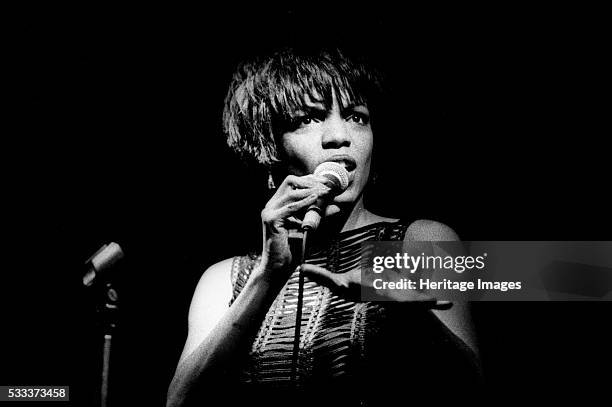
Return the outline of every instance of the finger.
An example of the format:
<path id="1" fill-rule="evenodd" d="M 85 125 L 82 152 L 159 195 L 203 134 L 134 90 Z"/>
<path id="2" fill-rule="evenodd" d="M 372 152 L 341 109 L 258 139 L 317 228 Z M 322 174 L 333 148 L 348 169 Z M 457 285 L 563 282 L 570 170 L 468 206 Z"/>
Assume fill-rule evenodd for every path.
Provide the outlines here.
<path id="1" fill-rule="evenodd" d="M 285 219 L 297 212 L 314 203 L 317 200 L 318 196 L 316 193 L 308 196 L 298 201 L 291 202 L 280 208 L 276 211 L 275 216 L 279 219 Z"/>
<path id="2" fill-rule="evenodd" d="M 322 267 L 310 264 L 302 264 L 300 267 L 301 271 L 312 276 L 321 278 L 325 280 L 331 281 L 334 285 L 343 287 L 347 288 L 348 284 L 344 282 L 340 274 L 334 273 Z"/>
<path id="3" fill-rule="evenodd" d="M 329 278 L 333 275 L 333 273 L 326 269 L 322 267 L 316 265 L 305 263 L 300 266 L 300 268 L 302 272 L 310 274 L 324 277 Z"/>
<path id="4" fill-rule="evenodd" d="M 281 200 L 281 196 L 282 197 L 289 191 L 297 189 L 302 189 L 310 187 L 306 183 L 308 181 L 300 181 L 299 177 L 292 175 L 288 175 L 277 188 L 271 199 L 271 201 L 277 200 Z M 314 187 L 314 182 L 311 182 L 312 186 L 311 187 Z"/>
<path id="5" fill-rule="evenodd" d="M 309 175 L 310 179 L 314 180 L 318 188 L 323 190 L 327 193 L 331 192 L 334 184 L 328 178 L 320 176 L 313 175 Z"/>
<path id="6" fill-rule="evenodd" d="M 435 298 L 425 295 L 417 295 L 417 296 L 408 301 L 400 301 L 400 303 L 407 305 L 412 304 L 416 305 L 420 307 L 425 307 L 426 309 L 439 310 L 447 310 L 453 307 L 453 303 L 449 301 L 436 300 Z"/>
<path id="7" fill-rule="evenodd" d="M 278 197 L 276 204 L 279 208 L 289 203 L 298 201 L 308 197 L 310 194 L 315 194 L 319 197 L 326 195 L 329 191 L 317 187 L 312 188 L 304 189 L 291 190 L 285 193 L 282 197 Z"/>
<path id="8" fill-rule="evenodd" d="M 389 289 L 376 290 L 372 287 L 368 287 L 371 294 L 375 297 L 380 298 L 380 300 L 390 301 L 399 304 L 403 304 L 407 306 L 411 304 L 415 306 L 428 308 L 434 308 L 438 302 L 435 297 L 413 289 L 405 289 L 401 290 Z M 445 307 L 442 301 L 440 307 Z"/>
<path id="9" fill-rule="evenodd" d="M 407 290 L 400 292 L 392 291 L 391 296 L 400 302 L 408 303 L 412 303 L 425 304 L 431 307 L 435 305 L 437 301 L 434 297 L 415 290 Z"/>
<path id="10" fill-rule="evenodd" d="M 316 188 L 327 190 L 330 189 L 329 182 L 327 178 L 310 174 L 311 175 L 302 176 L 300 177 L 291 175 L 287 176 L 279 188 L 279 192 L 283 193 L 289 190 Z"/>
<path id="11" fill-rule="evenodd" d="M 301 228 L 302 224 L 302 221 L 292 216 L 289 216 L 286 220 L 288 224 L 288 226 L 292 227 Z"/>
<path id="12" fill-rule="evenodd" d="M 451 308 L 452 308 L 453 304 L 451 301 L 436 301 L 436 302 L 432 308 L 432 309 L 439 310 L 447 310 Z"/>
<path id="13" fill-rule="evenodd" d="M 318 175 L 310 174 L 312 175 L 305 176 L 309 179 L 313 180 L 317 183 L 322 184 L 326 186 L 330 183 L 330 180 L 328 178 Z"/>
<path id="14" fill-rule="evenodd" d="M 331 188 L 326 185 L 313 176 L 309 176 L 299 177 L 291 175 L 286 177 L 283 182 L 276 191 L 268 203 L 271 208 L 279 208 L 288 203 L 289 202 L 305 198 L 307 196 L 311 193 L 316 193 L 320 196 L 324 196 L 330 192 L 331 192 Z"/>
<path id="15" fill-rule="evenodd" d="M 283 181 L 279 189 L 299 189 L 312 188 L 319 184 L 316 179 L 309 175 L 305 176 L 301 176 L 289 175 Z"/>

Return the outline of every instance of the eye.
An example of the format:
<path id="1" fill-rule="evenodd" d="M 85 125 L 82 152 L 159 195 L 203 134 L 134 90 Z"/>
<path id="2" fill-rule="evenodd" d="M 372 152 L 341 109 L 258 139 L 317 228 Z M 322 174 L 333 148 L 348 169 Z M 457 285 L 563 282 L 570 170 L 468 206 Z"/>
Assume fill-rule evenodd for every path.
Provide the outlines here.
<path id="1" fill-rule="evenodd" d="M 326 112 L 322 111 L 323 112 L 312 112 L 305 114 L 300 115 L 295 117 L 291 122 L 291 128 L 296 129 L 303 127 L 308 126 L 314 123 L 318 123 L 324 121 L 325 119 Z"/>
<path id="2" fill-rule="evenodd" d="M 301 125 L 307 125 L 313 122 L 313 118 L 309 116 L 304 116 L 297 119 L 297 123 Z"/>
<path id="3" fill-rule="evenodd" d="M 302 115 L 304 116 L 299 116 L 291 118 L 290 120 L 285 123 L 285 131 L 289 131 L 291 132 L 308 127 L 313 122 L 313 118 L 307 115 Z"/>
<path id="4" fill-rule="evenodd" d="M 346 119 L 347 121 L 351 121 L 357 124 L 365 126 L 369 123 L 369 116 L 363 113 L 359 112 L 352 112 Z"/>

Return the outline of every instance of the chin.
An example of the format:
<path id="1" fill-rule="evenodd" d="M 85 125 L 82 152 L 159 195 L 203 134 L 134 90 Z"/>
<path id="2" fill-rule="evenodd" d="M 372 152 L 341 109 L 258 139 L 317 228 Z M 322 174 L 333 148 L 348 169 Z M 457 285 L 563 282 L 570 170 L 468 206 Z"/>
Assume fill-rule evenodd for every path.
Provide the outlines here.
<path id="1" fill-rule="evenodd" d="M 332 204 L 342 206 L 349 205 L 357 201 L 360 194 L 358 189 L 353 186 L 349 186 L 349 188 L 341 194 L 334 197 Z"/>
<path id="2" fill-rule="evenodd" d="M 335 215 L 341 212 L 343 212 L 342 211 L 341 207 L 337 204 L 335 203 L 331 203 L 326 206 L 324 216 L 326 217 Z"/>
<path id="3" fill-rule="evenodd" d="M 325 212 L 325 216 L 328 216 L 340 213 L 340 212 L 345 211 L 356 201 L 356 194 L 352 191 L 346 194 L 346 192 L 334 198 L 333 202 L 329 203 L 326 207 Z"/>

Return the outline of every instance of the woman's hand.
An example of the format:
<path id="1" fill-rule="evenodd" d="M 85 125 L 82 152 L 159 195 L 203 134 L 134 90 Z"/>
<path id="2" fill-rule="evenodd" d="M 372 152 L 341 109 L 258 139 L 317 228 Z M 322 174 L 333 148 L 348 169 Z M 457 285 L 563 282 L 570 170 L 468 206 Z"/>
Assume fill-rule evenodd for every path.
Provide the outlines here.
<path id="1" fill-rule="evenodd" d="M 280 281 L 284 283 L 290 274 L 289 266 L 292 260 L 288 239 L 289 229 L 301 227 L 301 221 L 297 219 L 295 215 L 314 203 L 320 197 L 324 196 L 330 192 L 330 188 L 325 185 L 326 179 L 315 175 L 299 176 L 288 175 L 284 180 L 262 211 L 261 215 L 263 230 L 263 243 L 262 258 L 259 270 L 268 281 Z"/>
<path id="2" fill-rule="evenodd" d="M 363 301 L 363 297 L 372 298 L 376 298 L 380 301 L 388 301 L 394 303 L 413 303 L 425 306 L 432 309 L 443 310 L 451 308 L 453 304 L 448 301 L 438 301 L 432 296 L 416 290 L 404 289 L 399 290 L 393 289 L 375 290 L 373 287 L 373 282 L 375 278 L 381 278 L 380 274 L 375 276 L 370 273 L 364 273 L 362 281 L 362 273 L 360 268 L 356 268 L 344 273 L 334 273 L 322 267 L 310 264 L 304 264 L 300 266 L 301 271 L 339 290 L 350 299 L 354 301 Z M 393 270 L 386 270 L 383 280 L 389 282 L 394 281 L 399 282 L 400 275 Z"/>

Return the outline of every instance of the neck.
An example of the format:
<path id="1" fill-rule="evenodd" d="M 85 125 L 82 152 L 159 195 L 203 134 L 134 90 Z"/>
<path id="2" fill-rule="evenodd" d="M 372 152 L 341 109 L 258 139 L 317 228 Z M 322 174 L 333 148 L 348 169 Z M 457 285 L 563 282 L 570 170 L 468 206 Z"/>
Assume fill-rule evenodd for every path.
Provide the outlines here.
<path id="1" fill-rule="evenodd" d="M 373 222 L 374 215 L 365 208 L 363 202 L 363 197 L 360 197 L 358 201 L 352 207 L 343 223 L 342 227 L 340 228 L 340 232 L 348 231 L 354 229 L 361 227 Z"/>
<path id="2" fill-rule="evenodd" d="M 323 239 L 334 236 L 339 233 L 359 228 L 374 223 L 382 221 L 392 221 L 395 219 L 381 217 L 372 213 L 365 208 L 362 196 L 358 200 L 349 207 L 342 208 L 341 212 L 323 219 L 319 228 L 316 232 L 318 239 Z"/>

